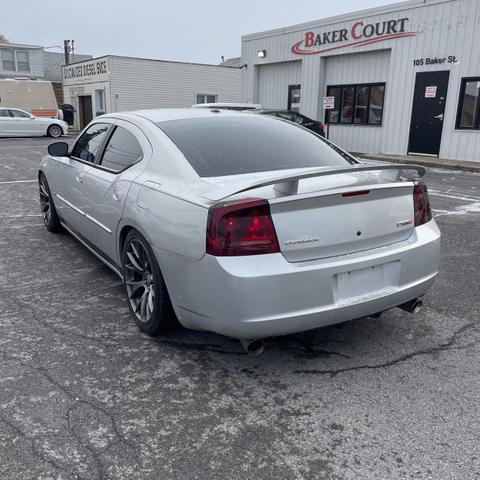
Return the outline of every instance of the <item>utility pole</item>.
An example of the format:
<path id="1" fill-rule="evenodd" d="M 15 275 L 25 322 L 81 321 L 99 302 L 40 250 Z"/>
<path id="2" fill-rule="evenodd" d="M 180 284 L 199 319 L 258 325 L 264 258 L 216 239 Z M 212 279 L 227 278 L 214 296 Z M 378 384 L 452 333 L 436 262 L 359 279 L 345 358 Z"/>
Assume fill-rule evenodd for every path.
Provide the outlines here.
<path id="1" fill-rule="evenodd" d="M 70 55 L 71 53 L 73 58 L 74 50 L 74 40 L 64 40 L 64 49 L 65 61 L 65 65 L 71 64 L 70 63 Z"/>
<path id="2" fill-rule="evenodd" d="M 70 63 L 69 60 L 70 42 L 69 40 L 64 40 L 64 49 L 65 61 L 65 65 L 67 65 Z"/>

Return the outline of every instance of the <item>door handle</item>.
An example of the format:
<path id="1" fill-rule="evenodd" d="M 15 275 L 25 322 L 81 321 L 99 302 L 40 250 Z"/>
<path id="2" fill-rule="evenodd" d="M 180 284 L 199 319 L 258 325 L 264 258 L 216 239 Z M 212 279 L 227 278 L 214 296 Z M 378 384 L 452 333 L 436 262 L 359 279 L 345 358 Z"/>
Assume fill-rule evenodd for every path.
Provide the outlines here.
<path id="1" fill-rule="evenodd" d="M 78 176 L 75 177 L 75 180 L 79 183 L 83 183 L 83 176 L 78 175 Z"/>
<path id="2" fill-rule="evenodd" d="M 437 119 L 441 121 L 444 119 L 444 114 L 441 114 L 436 116 L 433 118 Z"/>

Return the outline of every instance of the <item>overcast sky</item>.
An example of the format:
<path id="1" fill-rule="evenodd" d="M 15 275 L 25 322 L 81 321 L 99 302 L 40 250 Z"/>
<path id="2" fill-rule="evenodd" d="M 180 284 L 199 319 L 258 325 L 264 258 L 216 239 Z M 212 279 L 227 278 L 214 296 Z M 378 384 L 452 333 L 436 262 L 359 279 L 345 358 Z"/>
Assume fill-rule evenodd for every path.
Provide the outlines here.
<path id="1" fill-rule="evenodd" d="M 240 35 L 281 27 L 396 2 L 396 0 L 304 0 L 297 2 L 282 0 L 126 0 L 1 0 L 0 31 L 13 42 L 46 46 L 63 45 L 63 39 L 74 39 L 76 52 L 97 56 L 112 54 L 171 60 L 211 63 L 218 63 L 222 54 L 226 58 L 240 55 Z"/>

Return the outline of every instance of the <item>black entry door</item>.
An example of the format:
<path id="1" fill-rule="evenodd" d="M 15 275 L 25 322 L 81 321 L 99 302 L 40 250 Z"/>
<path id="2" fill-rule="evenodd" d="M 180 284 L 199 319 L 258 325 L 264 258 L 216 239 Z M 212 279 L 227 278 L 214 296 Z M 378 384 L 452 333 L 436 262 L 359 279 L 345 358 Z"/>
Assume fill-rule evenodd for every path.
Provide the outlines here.
<path id="1" fill-rule="evenodd" d="M 89 95 L 85 96 L 79 96 L 79 108 L 80 128 L 82 129 L 93 119 L 92 102 L 92 97 Z"/>
<path id="2" fill-rule="evenodd" d="M 448 88 L 449 77 L 450 71 L 440 71 L 438 72 L 423 72 L 417 73 L 412 113 L 408 153 L 414 154 L 439 156 L 441 142 L 445 108 Z"/>

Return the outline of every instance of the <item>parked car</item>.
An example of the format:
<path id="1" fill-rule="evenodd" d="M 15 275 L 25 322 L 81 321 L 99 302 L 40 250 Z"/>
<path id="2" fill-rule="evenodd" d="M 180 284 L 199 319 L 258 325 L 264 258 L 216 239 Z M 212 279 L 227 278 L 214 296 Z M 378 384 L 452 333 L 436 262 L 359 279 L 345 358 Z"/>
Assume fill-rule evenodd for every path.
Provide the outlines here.
<path id="1" fill-rule="evenodd" d="M 192 105 L 192 108 L 204 108 L 213 109 L 232 110 L 236 111 L 255 110 L 262 110 L 262 104 L 236 103 L 202 103 L 198 104 Z"/>
<path id="2" fill-rule="evenodd" d="M 61 120 L 54 118 L 40 118 L 28 113 L 23 110 L 16 108 L 4 108 L 0 107 L 0 137 L 19 137 L 42 136 L 58 137 L 68 134 L 68 124 Z"/>
<path id="3" fill-rule="evenodd" d="M 309 118 L 299 113 L 287 110 L 262 110 L 257 113 L 269 115 L 296 123 L 308 129 L 325 137 L 325 128 L 323 123 Z"/>
<path id="4" fill-rule="evenodd" d="M 169 327 L 175 319 L 188 328 L 213 331 L 240 339 L 249 350 L 260 351 L 264 337 L 302 331 L 371 315 L 399 306 L 409 311 L 419 310 L 420 300 L 434 282 L 439 268 L 440 233 L 431 213 L 427 188 L 419 178 L 425 171 L 422 166 L 386 164 L 362 164 L 346 153 L 340 155 L 327 141 L 291 124 L 263 115 L 201 109 L 166 109 L 107 114 L 93 121 L 78 138 L 70 152 L 67 143 L 57 142 L 48 147 L 49 155 L 42 159 L 38 173 L 41 209 L 47 229 L 55 233 L 63 227 L 120 276 L 125 286 L 126 298 L 134 320 L 142 331 L 153 335 Z"/>

